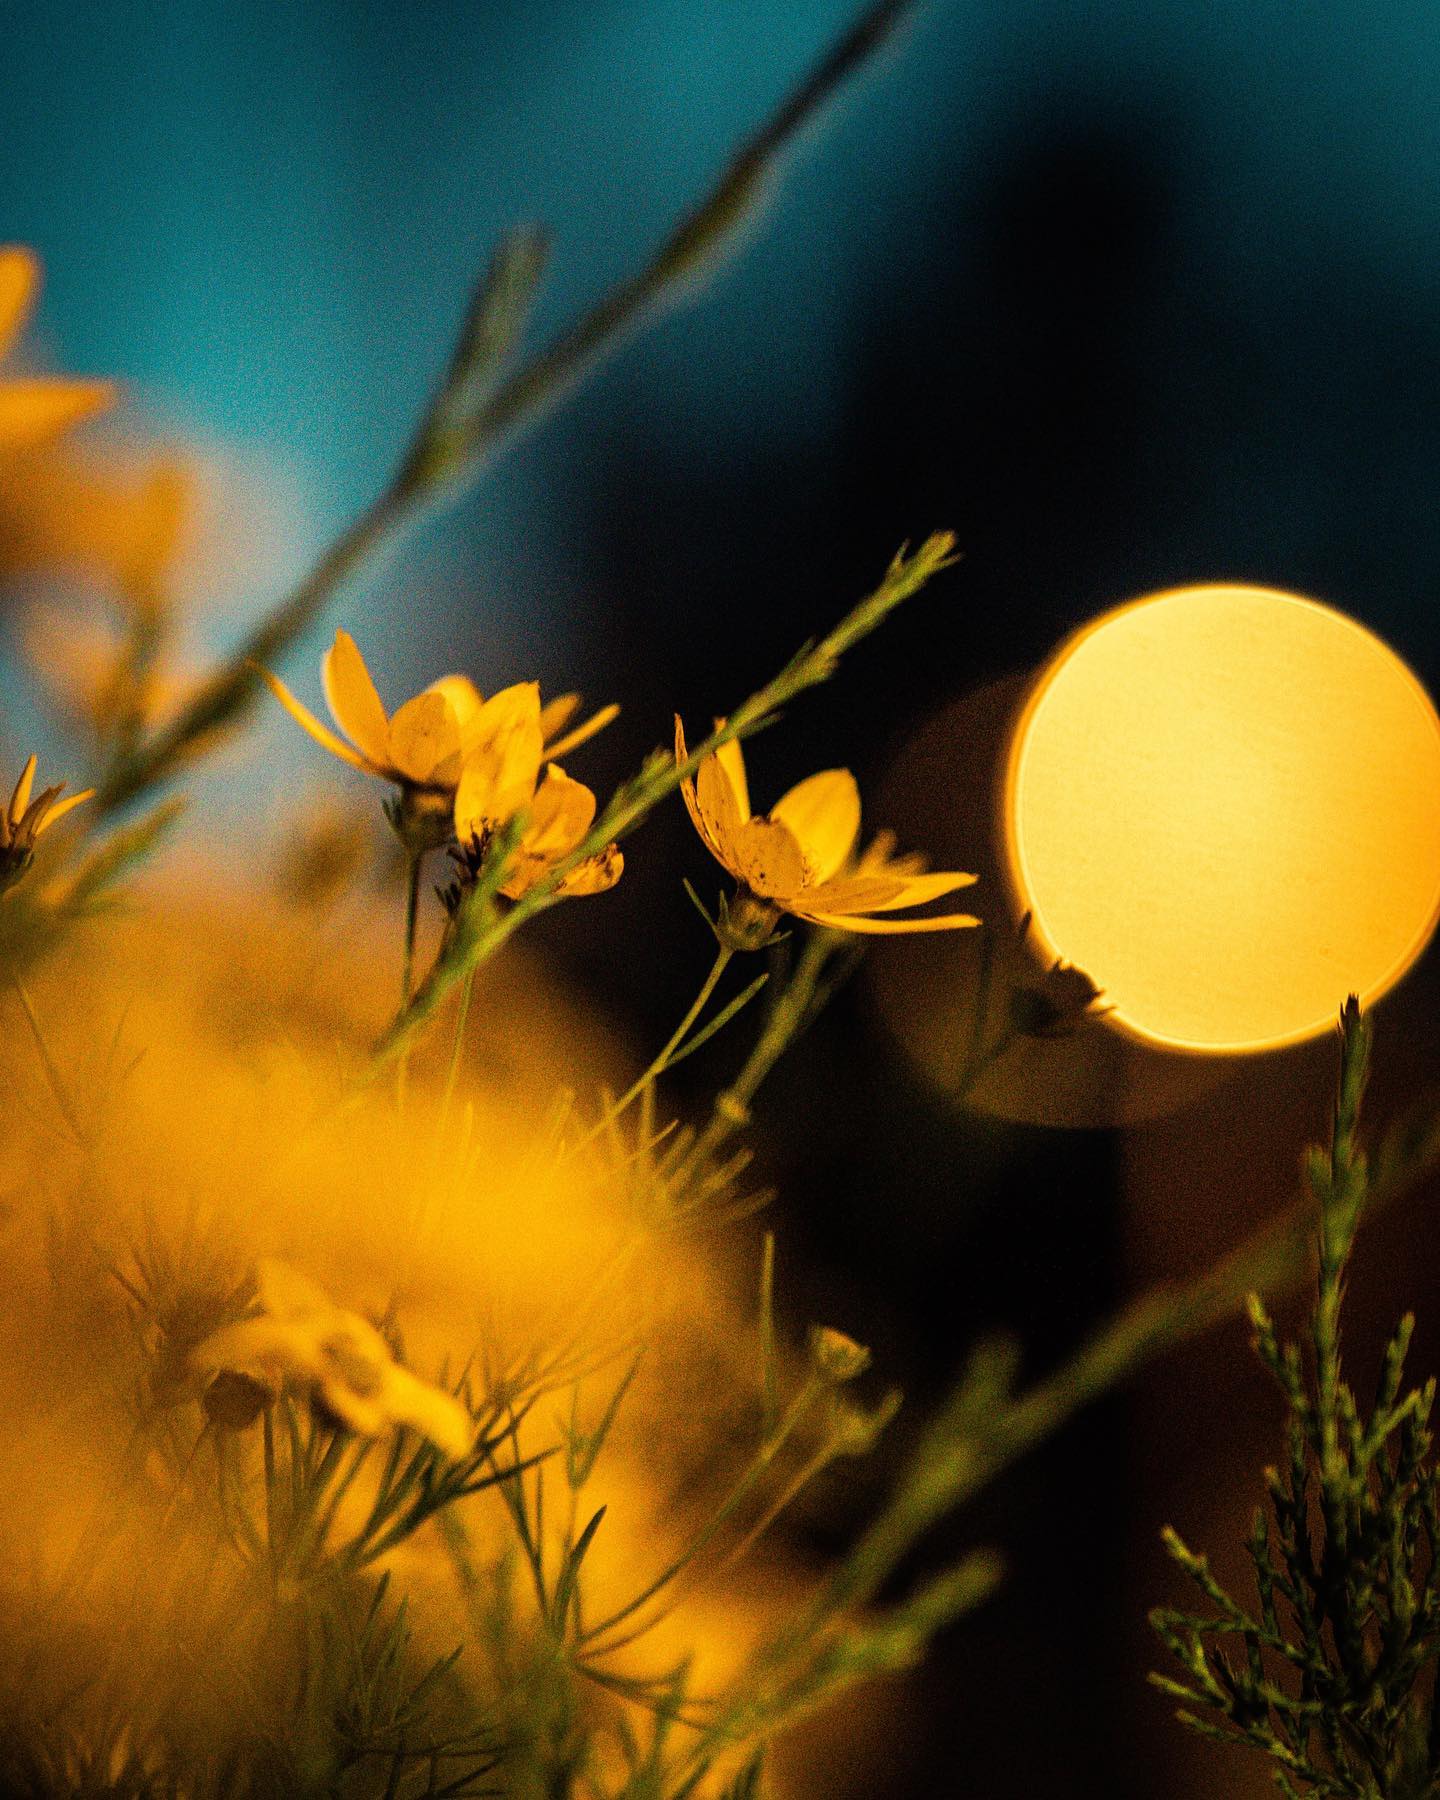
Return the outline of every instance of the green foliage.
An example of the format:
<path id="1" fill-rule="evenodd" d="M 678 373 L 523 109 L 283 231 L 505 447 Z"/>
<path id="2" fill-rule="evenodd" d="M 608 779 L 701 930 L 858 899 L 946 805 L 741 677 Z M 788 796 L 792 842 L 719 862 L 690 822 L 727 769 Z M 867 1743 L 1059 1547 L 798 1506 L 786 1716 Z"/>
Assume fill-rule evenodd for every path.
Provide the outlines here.
<path id="1" fill-rule="evenodd" d="M 1366 1159 L 1357 1142 L 1359 1108 L 1368 1064 L 1369 1032 L 1353 997 L 1342 1014 L 1340 1083 L 1331 1143 L 1307 1156 L 1306 1173 L 1317 1208 L 1317 1293 L 1306 1346 L 1282 1341 L 1258 1296 L 1249 1301 L 1256 1353 L 1279 1387 L 1286 1406 L 1285 1451 L 1280 1466 L 1267 1471 L 1268 1508 L 1258 1509 L 1247 1548 L 1256 1578 L 1257 1602 L 1246 1606 L 1221 1587 L 1204 1558 L 1167 1530 L 1165 1547 L 1209 1603 L 1201 1613 L 1157 1609 L 1151 1622 L 1183 1671 L 1183 1678 L 1153 1675 L 1155 1685 L 1181 1702 L 1180 1720 L 1203 1735 L 1259 1750 L 1272 1761 L 1274 1781 L 1288 1797 L 1312 1794 L 1335 1800 L 1424 1800 L 1440 1791 L 1440 1712 L 1435 1705 L 1435 1677 L 1440 1658 L 1440 1523 L 1436 1505 L 1440 1484 L 1429 1427 L 1436 1383 L 1404 1389 L 1404 1365 L 1414 1319 L 1404 1318 L 1385 1349 L 1377 1391 L 1367 1411 L 1342 1373 L 1340 1319 L 1346 1268 L 1369 1189 Z"/>

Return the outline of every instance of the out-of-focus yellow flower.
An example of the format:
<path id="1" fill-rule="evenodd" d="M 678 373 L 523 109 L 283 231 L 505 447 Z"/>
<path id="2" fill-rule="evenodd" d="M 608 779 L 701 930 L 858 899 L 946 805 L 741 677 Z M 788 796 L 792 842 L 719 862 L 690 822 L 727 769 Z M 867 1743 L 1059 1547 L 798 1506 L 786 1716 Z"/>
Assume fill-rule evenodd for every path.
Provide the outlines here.
<path id="1" fill-rule="evenodd" d="M 476 807 L 491 821 L 508 819 L 533 797 L 541 763 L 563 754 L 596 733 L 615 717 L 619 708 L 608 706 L 568 733 L 563 729 L 579 706 L 578 695 L 564 695 L 541 708 L 537 683 L 517 683 L 485 699 L 468 677 L 453 674 L 440 678 L 389 716 L 353 638 L 340 630 L 322 662 L 322 677 L 327 703 L 342 737 L 317 718 L 267 669 L 259 672 L 286 710 L 322 747 L 357 769 L 400 787 L 411 825 L 422 825 L 436 844 L 451 836 L 455 798 L 464 771 L 474 762 L 480 771 L 472 784 Z"/>
<path id="2" fill-rule="evenodd" d="M 34 795 L 33 788 L 38 759 L 33 753 L 26 762 L 7 807 L 0 811 L 0 893 L 25 874 L 33 858 L 35 840 L 70 811 L 92 796 L 94 789 L 88 789 L 62 800 L 65 783 L 56 784 Z"/>
<path id="3" fill-rule="evenodd" d="M 29 449 L 53 440 L 75 424 L 113 405 L 116 390 L 112 382 L 37 376 L 0 376 L 0 453 Z M 41 283 L 41 263 L 30 249 L 17 245 L 0 246 L 0 362 L 7 358 L 17 344 L 34 307 Z"/>
<path id="4" fill-rule="evenodd" d="M 122 602 L 126 612 L 154 624 L 167 616 L 175 565 L 188 538 L 196 505 L 197 478 L 192 467 L 175 452 L 164 450 L 139 462 L 122 448 L 87 446 L 82 455 L 69 443 L 54 443 L 0 457 L 0 573 L 61 569 L 101 584 Z"/>
<path id="5" fill-rule="evenodd" d="M 694 778 L 681 782 L 684 801 L 703 843 L 772 923 L 776 913 L 787 913 L 822 926 L 859 933 L 929 932 L 977 925 L 975 916 L 958 913 L 901 919 L 870 917 L 929 902 L 975 881 L 975 875 L 958 872 L 921 873 L 915 857 L 892 858 L 890 839 L 877 840 L 857 861 L 854 855 L 860 824 L 860 798 L 852 773 L 842 769 L 825 770 L 797 784 L 766 814 L 752 815 L 740 742 L 732 740 L 701 762 Z M 688 757 L 682 721 L 676 716 L 676 763 L 684 763 Z"/>
<path id="6" fill-rule="evenodd" d="M 262 1258 L 256 1268 L 260 1313 L 216 1331 L 191 1353 L 191 1366 L 200 1377 L 247 1376 L 274 1396 L 287 1384 L 306 1389 L 330 1417 L 361 1436 L 378 1437 L 397 1426 L 409 1426 L 454 1459 L 468 1454 L 476 1434 L 469 1413 L 453 1395 L 425 1382 L 396 1362 L 384 1338 L 366 1319 L 337 1306 L 320 1288 L 286 1263 Z"/>
<path id="7" fill-rule="evenodd" d="M 175 714 L 200 684 L 200 669 L 162 650 L 159 656 L 136 667 L 132 638 L 117 624 L 93 615 L 83 615 L 44 605 L 28 609 L 20 621 L 20 634 L 28 659 L 60 709 L 103 744 L 119 729 L 132 724 L 149 729 Z"/>

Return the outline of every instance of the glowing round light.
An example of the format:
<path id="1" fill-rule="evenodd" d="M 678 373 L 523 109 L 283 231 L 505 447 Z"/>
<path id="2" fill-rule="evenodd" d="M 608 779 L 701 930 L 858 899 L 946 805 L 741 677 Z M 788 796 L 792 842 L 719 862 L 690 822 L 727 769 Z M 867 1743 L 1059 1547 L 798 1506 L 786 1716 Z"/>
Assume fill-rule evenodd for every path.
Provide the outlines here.
<path id="1" fill-rule="evenodd" d="M 1047 952 L 1081 966 L 1103 987 L 1118 1023 L 1148 1040 L 1199 1051 L 1246 1051 L 1295 1042 L 1330 1028 L 1348 991 L 1371 1002 L 1397 981 L 1425 947 L 1440 909 L 1440 720 L 1420 683 L 1387 646 L 1348 617 L 1308 599 L 1268 589 L 1218 584 L 1160 593 L 1101 616 L 1062 648 L 1033 689 L 1012 741 L 1004 805 L 1010 872 Z"/>

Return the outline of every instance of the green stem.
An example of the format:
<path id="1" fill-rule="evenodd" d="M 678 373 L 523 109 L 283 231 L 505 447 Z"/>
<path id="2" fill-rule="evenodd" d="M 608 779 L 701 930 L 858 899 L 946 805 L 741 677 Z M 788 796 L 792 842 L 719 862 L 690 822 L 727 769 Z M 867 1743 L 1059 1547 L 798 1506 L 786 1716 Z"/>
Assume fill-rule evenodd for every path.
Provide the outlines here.
<path id="1" fill-rule="evenodd" d="M 475 970 L 471 969 L 462 983 L 457 1013 L 454 1038 L 442 1100 L 441 1122 L 448 1118 L 463 1056 L 465 1033 L 475 980 Z"/>
<path id="2" fill-rule="evenodd" d="M 783 1447 L 789 1442 L 825 1388 L 824 1381 L 812 1374 L 800 1389 L 775 1431 L 762 1443 L 755 1456 L 723 1500 L 686 1548 L 634 1598 L 603 1620 L 587 1629 L 582 1635 L 589 1656 L 604 1656 L 620 1646 L 596 1642 L 630 1619 L 674 1581 L 712 1541 L 769 1470 Z"/>
<path id="3" fill-rule="evenodd" d="M 253 665 L 279 659 L 326 607 L 345 580 L 440 495 L 475 473 L 499 444 L 539 417 L 632 331 L 684 296 L 688 284 L 730 246 L 754 214 L 783 155 L 847 79 L 865 65 L 916 0 L 875 0 L 732 160 L 704 200 L 683 217 L 645 267 L 616 286 L 542 352 L 476 402 L 475 393 L 503 362 L 517 339 L 543 263 L 543 246 L 529 233 L 502 247 L 471 308 L 455 361 L 390 485 L 329 549 L 297 588 L 205 683 L 175 719 L 108 773 L 92 810 L 98 819 L 172 776 L 198 743 L 248 710 L 261 690 Z"/>
<path id="4" fill-rule="evenodd" d="M 823 976 L 841 947 L 837 934 L 822 930 L 811 932 L 787 982 L 779 988 L 760 1034 L 737 1078 L 716 1097 L 709 1119 L 674 1171 L 678 1183 L 708 1165 L 727 1141 L 746 1124 L 755 1094 L 814 1013 Z"/>
<path id="5" fill-rule="evenodd" d="M 1262 1226 L 1219 1262 L 1187 1281 L 1159 1286 L 1128 1304 L 1053 1374 L 1017 1398 L 976 1406 L 974 1392 L 962 1384 L 923 1439 L 893 1496 L 812 1603 L 736 1684 L 741 1696 L 722 1709 L 690 1752 L 696 1763 L 715 1749 L 773 1729 L 781 1714 L 783 1690 L 796 1686 L 830 1641 L 829 1633 L 875 1597 L 919 1539 L 942 1517 L 970 1499 L 1019 1458 L 1052 1435 L 1086 1407 L 1163 1354 L 1240 1312 L 1251 1293 L 1283 1291 L 1297 1285 L 1309 1265 L 1315 1215 L 1307 1197 Z M 1440 1162 L 1440 1128 L 1432 1102 L 1391 1134 L 1368 1183 L 1366 1206 L 1372 1210 L 1390 1203 Z M 1353 1108 L 1342 1123 L 1347 1167 L 1362 1166 L 1353 1149 Z M 768 1691 L 773 1703 L 753 1698 Z"/>
<path id="6" fill-rule="evenodd" d="M 411 853 L 407 860 L 407 890 L 401 988 L 401 1005 L 407 1005 L 412 994 L 414 957 L 418 919 L 418 911 L 423 859 L 422 855 Z"/>
<path id="7" fill-rule="evenodd" d="M 254 629 L 227 662 L 214 672 L 180 713 L 144 747 L 109 771 L 93 804 L 96 818 L 117 810 L 171 775 L 195 745 L 245 712 L 258 696 L 261 684 L 253 665 L 277 659 L 318 615 L 350 574 L 377 553 L 411 516 L 416 497 L 399 478 L 328 549 L 290 597 Z"/>
<path id="8" fill-rule="evenodd" d="M 735 952 L 728 945 L 720 944 L 714 962 L 699 992 L 675 1030 L 655 1058 L 619 1099 L 607 1106 L 602 1117 L 578 1142 L 577 1149 L 589 1144 L 614 1121 L 621 1117 L 649 1086 L 663 1074 L 704 1011 Z"/>

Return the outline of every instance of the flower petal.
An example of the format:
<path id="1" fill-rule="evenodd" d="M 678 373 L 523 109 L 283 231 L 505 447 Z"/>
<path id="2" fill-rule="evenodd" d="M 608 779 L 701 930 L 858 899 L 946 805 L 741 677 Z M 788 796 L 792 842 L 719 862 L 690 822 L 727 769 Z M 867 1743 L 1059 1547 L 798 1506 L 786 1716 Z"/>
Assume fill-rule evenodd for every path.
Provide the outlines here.
<path id="1" fill-rule="evenodd" d="M 213 1333 L 190 1353 L 189 1365 L 200 1374 L 225 1369 L 242 1371 L 255 1368 L 275 1371 L 283 1377 L 315 1378 L 322 1366 L 321 1354 L 313 1333 L 289 1321 L 264 1315 L 239 1321 Z"/>
<path id="2" fill-rule="evenodd" d="M 389 760 L 389 722 L 385 709 L 361 654 L 352 637 L 345 631 L 337 630 L 333 644 L 322 660 L 322 679 L 327 705 L 339 728 L 355 747 L 374 764 L 384 766 Z"/>
<path id="3" fill-rule="evenodd" d="M 624 855 L 617 845 L 612 843 L 580 864 L 563 878 L 558 891 L 563 895 L 575 897 L 594 895 L 612 889 L 620 879 L 624 869 Z"/>
<path id="4" fill-rule="evenodd" d="M 383 1435 L 391 1421 L 386 1411 L 378 1399 L 361 1395 L 342 1378 L 332 1373 L 327 1373 L 318 1379 L 319 1398 L 326 1411 L 356 1435 L 368 1438 L 377 1438 Z"/>
<path id="5" fill-rule="evenodd" d="M 461 1459 L 469 1453 L 475 1441 L 475 1425 L 469 1413 L 456 1397 L 420 1379 L 407 1369 L 393 1363 L 386 1367 L 377 1405 L 390 1422 L 410 1427 L 454 1459 Z"/>
<path id="6" fill-rule="evenodd" d="M 829 913 L 886 911 L 925 904 L 975 882 L 976 875 L 957 872 L 936 872 L 931 874 L 896 875 L 889 877 L 855 875 L 808 888 L 805 897 L 807 906 Z"/>
<path id="7" fill-rule="evenodd" d="M 966 914 L 950 914 L 916 919 L 870 918 L 852 914 L 829 914 L 791 907 L 796 915 L 812 923 L 838 930 L 858 933 L 881 934 L 921 933 L 977 926 L 981 922 L 977 917 Z"/>
<path id="8" fill-rule="evenodd" d="M 363 756 L 327 727 L 297 699 L 284 683 L 268 669 L 257 664 L 253 666 L 288 713 L 315 741 L 332 754 L 363 772 L 383 778 L 389 778 L 388 770 Z"/>
<path id="9" fill-rule="evenodd" d="M 700 763 L 695 776 L 695 802 L 714 840 L 727 853 L 720 858 L 733 868 L 729 861 L 737 834 L 749 820 L 748 803 L 744 805 L 721 754 L 711 754 Z"/>
<path id="10" fill-rule="evenodd" d="M 682 797 L 695 829 L 708 850 L 729 872 L 734 873 L 698 803 L 694 776 L 684 776 L 680 783 Z M 677 713 L 675 717 L 675 758 L 677 766 L 682 766 L 689 758 L 682 720 Z"/>
<path id="11" fill-rule="evenodd" d="M 731 841 L 735 860 L 734 873 L 757 895 L 774 900 L 789 910 L 788 899 L 801 893 L 806 884 L 805 861 L 798 842 L 784 822 L 763 816 L 749 819 L 737 828 Z"/>
<path id="12" fill-rule="evenodd" d="M 263 1311 L 276 1318 L 325 1317 L 339 1311 L 331 1299 L 318 1284 L 289 1264 L 273 1258 L 263 1257 L 258 1260 L 256 1272 L 258 1298 Z"/>
<path id="13" fill-rule="evenodd" d="M 7 451 L 32 448 L 50 442 L 81 421 L 114 405 L 117 389 L 113 382 L 36 377 L 0 382 L 0 450 Z"/>
<path id="14" fill-rule="evenodd" d="M 545 757 L 552 758 L 564 754 L 596 735 L 619 715 L 620 707 L 613 703 L 600 709 L 580 726 L 545 746 Z"/>
<path id="15" fill-rule="evenodd" d="M 94 796 L 96 789 L 90 788 L 72 795 L 49 806 L 35 828 L 35 833 L 37 837 L 56 823 L 68 813 Z"/>
<path id="16" fill-rule="evenodd" d="M 11 826 L 17 825 L 29 806 L 37 765 L 37 757 L 33 752 L 25 764 L 12 796 L 9 809 Z"/>
<path id="17" fill-rule="evenodd" d="M 557 738 L 580 707 L 582 697 L 577 693 L 571 692 L 556 697 L 545 704 L 541 713 L 541 723 L 542 735 L 547 743 Z"/>
<path id="18" fill-rule="evenodd" d="M 483 704 L 473 730 L 473 746 L 466 755 L 458 781 L 455 806 L 456 832 L 463 839 L 476 839 L 484 829 L 494 829 L 533 802 L 542 758 L 538 685 L 530 681 L 504 689 Z"/>
<path id="19" fill-rule="evenodd" d="M 426 691 L 440 693 L 450 705 L 461 733 L 462 751 L 468 747 L 470 731 L 484 703 L 483 697 L 473 681 L 465 675 L 449 674 L 430 684 Z"/>
<path id="20" fill-rule="evenodd" d="M 834 769 L 817 773 L 796 785 L 771 809 L 770 817 L 786 825 L 799 843 L 812 883 L 826 883 L 847 864 L 858 836 L 860 823 L 860 797 L 854 777 L 848 770 Z"/>
<path id="21" fill-rule="evenodd" d="M 741 741 L 737 738 L 732 738 L 721 745 L 715 753 L 714 759 L 729 781 L 741 821 L 747 821 L 751 816 L 751 807 L 746 769 Z M 718 731 L 724 724 L 725 720 L 716 718 L 715 726 Z"/>
<path id="22" fill-rule="evenodd" d="M 32 250 L 22 244 L 0 245 L 0 359 L 4 358 L 19 340 L 32 311 L 40 287 L 41 271 L 39 259 Z"/>
<path id="23" fill-rule="evenodd" d="M 554 862 L 570 852 L 581 840 L 592 824 L 596 810 L 596 797 L 589 788 L 567 776 L 558 765 L 551 764 L 534 798 L 522 844 L 523 852 Z"/>
<path id="24" fill-rule="evenodd" d="M 425 691 L 405 703 L 390 720 L 388 742 L 388 762 L 405 779 L 424 785 L 449 785 L 447 777 L 458 777 L 460 762 L 460 730 L 449 702 L 441 693 Z"/>

